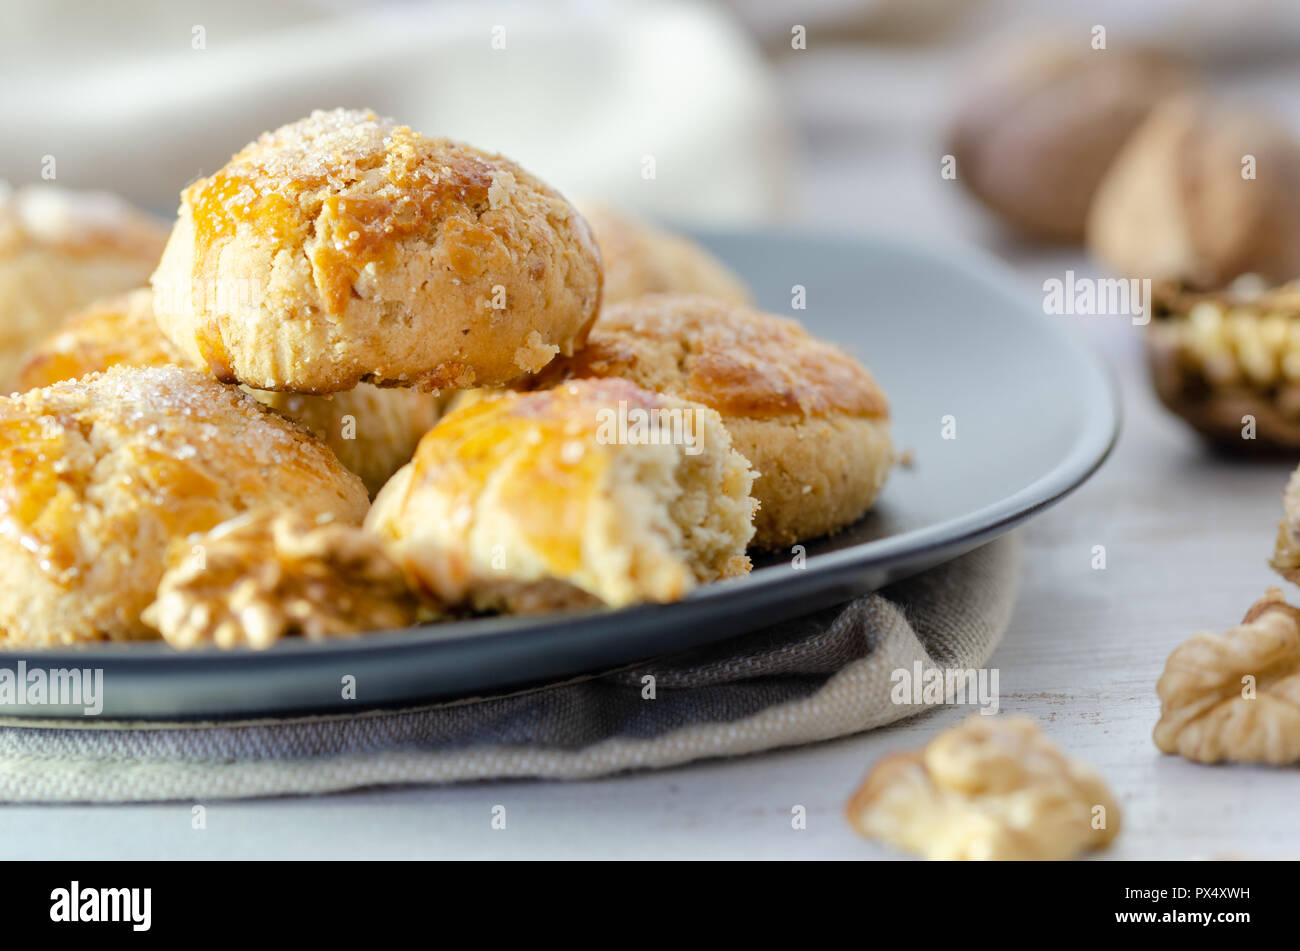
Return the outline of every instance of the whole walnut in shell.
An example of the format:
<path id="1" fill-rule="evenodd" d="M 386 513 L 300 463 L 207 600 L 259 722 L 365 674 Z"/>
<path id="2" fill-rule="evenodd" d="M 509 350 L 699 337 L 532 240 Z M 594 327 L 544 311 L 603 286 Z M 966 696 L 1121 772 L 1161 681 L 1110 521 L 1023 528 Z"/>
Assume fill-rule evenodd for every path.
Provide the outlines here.
<path id="1" fill-rule="evenodd" d="M 1249 610 L 1242 623 L 1221 635 L 1199 633 L 1174 650 L 1156 687 L 1161 701 L 1161 717 L 1154 731 L 1155 744 L 1165 753 L 1175 753 L 1196 762 L 1213 763 L 1226 760 L 1283 765 L 1300 761 L 1300 611 L 1286 604 L 1279 589 L 1273 588 Z"/>
<path id="2" fill-rule="evenodd" d="M 1088 209 L 1098 183 L 1127 138 L 1160 99 L 1181 90 L 1187 82 L 1179 69 L 1152 52 L 1092 49 L 1085 44 L 1052 43 L 1036 45 L 1000 62 L 998 70 L 976 82 L 951 125 L 948 150 L 956 159 L 957 178 L 992 211 L 1010 225 L 1034 237 L 1056 240 L 1078 240 L 1083 237 Z"/>
<path id="3" fill-rule="evenodd" d="M 861 833 L 934 860 L 1063 860 L 1109 843 L 1120 831 L 1119 807 L 1102 780 L 1092 770 L 1066 757 L 1028 718 L 974 715 L 936 737 L 924 749 L 887 755 L 877 763 L 847 806 L 848 819 Z"/>
<path id="4" fill-rule="evenodd" d="M 1197 289 L 1216 289 L 1244 274 L 1256 274 L 1273 284 L 1300 276 L 1300 146 L 1287 131 L 1267 119 L 1197 97 L 1181 97 L 1160 105 L 1130 138 L 1097 189 L 1087 223 L 1089 250 L 1102 262 L 1128 277 L 1177 281 Z"/>

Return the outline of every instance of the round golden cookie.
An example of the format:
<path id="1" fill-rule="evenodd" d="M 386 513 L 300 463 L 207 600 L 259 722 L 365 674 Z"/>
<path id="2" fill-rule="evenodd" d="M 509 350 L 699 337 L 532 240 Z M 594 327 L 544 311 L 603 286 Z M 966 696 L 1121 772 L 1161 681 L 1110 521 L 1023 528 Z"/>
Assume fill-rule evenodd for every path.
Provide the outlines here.
<path id="1" fill-rule="evenodd" d="M 258 507 L 295 508 L 356 524 L 367 512 L 367 494 L 359 479 L 342 467 L 329 449 L 303 429 L 205 373 L 177 367 L 119 368 L 0 400 L 0 573 L 6 580 L 0 595 L 0 645 L 49 646 L 94 640 L 158 637 L 141 620 L 167 565 L 190 533 L 206 531 L 237 514 Z"/>
<path id="2" fill-rule="evenodd" d="M 365 526 L 378 533 L 421 591 L 452 607 L 528 612 L 602 602 L 613 606 L 680 599 L 700 583 L 748 572 L 746 545 L 752 533 L 752 473 L 712 409 L 647 391 L 623 380 L 581 380 L 540 392 L 490 394 L 449 412 L 421 442 L 413 461 L 397 473 L 376 499 Z"/>
<path id="3" fill-rule="evenodd" d="M 208 365 L 219 378 L 269 390 L 320 393 L 350 390 L 360 382 L 438 389 L 507 382 L 581 346 L 600 303 L 601 271 L 598 251 L 583 219 L 558 193 L 510 160 L 453 142 L 427 137 L 368 112 L 324 111 L 264 135 L 233 157 L 223 169 L 184 190 L 178 220 L 153 280 L 158 318 L 165 333 L 191 360 Z"/>
<path id="4" fill-rule="evenodd" d="M 719 411 L 737 449 L 759 472 L 752 491 L 760 506 L 755 521 L 754 546 L 771 549 L 832 532 L 857 520 L 871 507 L 894 464 L 887 399 L 869 372 L 845 352 L 808 334 L 797 322 L 731 303 L 695 295 L 653 295 L 605 308 L 582 352 L 558 361 L 526 384 L 534 387 L 582 377 L 620 377 L 650 389 L 701 403 Z"/>
<path id="5" fill-rule="evenodd" d="M 580 203 L 579 209 L 590 226 L 599 247 L 604 269 L 603 301 L 606 306 L 648 294 L 667 292 L 698 293 L 746 304 L 752 297 L 743 281 L 705 248 L 682 236 L 656 227 L 601 203 Z"/>
<path id="6" fill-rule="evenodd" d="M 440 413 L 442 397 L 408 388 L 382 388 L 362 383 L 351 391 L 317 396 L 246 389 L 255 399 L 304 425 L 334 450 L 343 464 L 360 477 L 371 494 L 377 492 L 393 473 L 410 459 L 420 438 L 434 425 Z M 192 365 L 163 335 L 153 315 L 152 293 L 146 288 L 96 304 L 70 318 L 60 331 L 29 353 L 17 375 L 19 390 L 27 390 L 105 370 L 114 365 L 147 366 Z"/>
<path id="7" fill-rule="evenodd" d="M 158 261 L 168 233 L 161 223 L 108 194 L 70 191 L 47 185 L 27 187 L 13 191 L 0 181 L 0 391 L 9 393 L 19 361 L 28 348 L 51 333 L 69 313 L 103 296 L 118 293 L 145 282 Z"/>

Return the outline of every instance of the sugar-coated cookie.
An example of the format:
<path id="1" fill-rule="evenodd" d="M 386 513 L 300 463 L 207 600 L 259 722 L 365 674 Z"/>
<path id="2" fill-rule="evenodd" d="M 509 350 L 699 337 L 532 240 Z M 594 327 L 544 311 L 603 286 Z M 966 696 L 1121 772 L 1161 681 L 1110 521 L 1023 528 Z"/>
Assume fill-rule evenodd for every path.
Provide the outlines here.
<path id="1" fill-rule="evenodd" d="M 376 499 L 365 526 L 383 536 L 416 585 L 446 605 L 525 612 L 602 602 L 613 606 L 680 599 L 699 584 L 749 571 L 745 548 L 752 532 L 752 474 L 713 409 L 653 393 L 622 380 L 571 382 L 543 392 L 493 394 L 451 411 L 423 438 L 413 461 L 397 473 Z"/>
<path id="2" fill-rule="evenodd" d="M 160 324 L 168 336 L 192 361 L 206 363 L 219 378 L 262 389 L 314 393 L 350 390 L 362 381 L 435 390 L 506 382 L 580 346 L 600 305 L 601 271 L 598 251 L 584 220 L 558 193 L 510 160 L 447 140 L 428 137 L 369 112 L 338 110 L 318 113 L 264 135 L 234 156 L 224 168 L 184 190 L 178 219 L 153 281 Z"/>
<path id="3" fill-rule="evenodd" d="M 246 389 L 254 398 L 306 426 L 332 448 L 346 467 L 360 476 L 371 493 L 377 492 L 392 474 L 410 459 L 419 440 L 436 422 L 443 399 L 437 395 L 406 388 L 383 388 L 361 383 L 351 391 L 318 396 Z M 33 389 L 123 364 L 133 366 L 191 365 L 189 360 L 162 334 L 153 315 L 151 290 L 146 288 L 94 304 L 70 318 L 58 332 L 31 351 L 16 374 L 19 390 Z"/>
<path id="4" fill-rule="evenodd" d="M 0 646 L 49 646 L 94 640 L 157 637 L 141 620 L 169 561 L 193 532 L 201 532 L 254 507 L 291 507 L 353 523 L 363 520 L 368 504 L 364 486 L 326 446 L 302 428 L 205 373 L 180 367 L 118 368 L 0 400 L 0 577 Z"/>

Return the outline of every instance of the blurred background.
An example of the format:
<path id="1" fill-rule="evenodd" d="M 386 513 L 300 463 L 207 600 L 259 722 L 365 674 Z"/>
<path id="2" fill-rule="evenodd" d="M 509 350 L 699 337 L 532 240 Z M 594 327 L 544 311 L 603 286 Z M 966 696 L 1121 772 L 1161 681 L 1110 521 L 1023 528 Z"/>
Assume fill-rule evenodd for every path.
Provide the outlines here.
<path id="1" fill-rule="evenodd" d="M 0 176 L 16 184 L 40 180 L 45 156 L 54 156 L 60 185 L 111 189 L 157 212 L 171 214 L 180 186 L 217 167 L 250 137 L 321 106 L 369 106 L 419 128 L 504 152 L 571 193 L 616 200 L 657 216 L 686 221 L 738 222 L 799 218 L 825 227 L 876 228 L 972 241 L 1015 252 L 1016 237 L 939 176 L 948 124 L 975 72 L 1019 56 L 1049 34 L 1087 49 L 1093 25 L 1104 24 L 1111 48 L 1151 45 L 1190 62 L 1229 92 L 1245 94 L 1289 120 L 1300 105 L 1293 93 L 1300 74 L 1300 5 L 1288 0 L 1091 0 L 1087 4 L 1025 0 L 732 0 L 715 3 L 668 0 L 532 0 L 512 3 L 399 0 L 114 0 L 6 0 L 0 42 Z M 645 157 L 654 157 L 654 179 L 644 177 Z"/>
<path id="2" fill-rule="evenodd" d="M 114 0 L 4 0 L 0 51 L 0 180 L 112 191 L 168 219 L 183 185 L 213 171 L 255 135 L 323 107 L 368 106 L 417 128 L 505 153 L 578 199 L 603 199 L 670 223 L 738 226 L 777 221 L 983 246 L 1012 264 L 1035 292 L 1068 269 L 1164 278 L 1212 288 L 1253 270 L 1275 284 L 1300 274 L 1300 151 L 1290 131 L 1300 124 L 1300 5 L 1292 0 L 1086 0 L 719 0 L 482 0 Z M 1173 123 L 1134 161 L 1097 227 L 1086 227 L 1099 182 L 1159 103 L 1186 90 L 1207 90 L 1219 112 L 1213 121 Z M 1122 360 L 1141 359 L 1136 331 L 1111 320 L 1100 345 Z M 1240 189 L 1239 157 L 1259 151 L 1261 188 Z M 1263 119 L 1215 138 L 1240 113 Z M 1289 438 L 1300 445 L 1300 415 Z"/>

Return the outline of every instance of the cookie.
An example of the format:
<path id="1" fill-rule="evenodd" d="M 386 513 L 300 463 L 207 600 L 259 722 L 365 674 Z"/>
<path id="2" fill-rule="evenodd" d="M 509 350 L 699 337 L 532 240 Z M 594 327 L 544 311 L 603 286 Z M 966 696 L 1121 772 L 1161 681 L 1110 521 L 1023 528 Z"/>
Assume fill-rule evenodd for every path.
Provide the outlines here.
<path id="1" fill-rule="evenodd" d="M 525 384 L 538 389 L 567 379 L 620 377 L 655 391 L 698 402 L 718 411 L 738 450 L 759 473 L 753 491 L 760 504 L 755 521 L 755 547 L 780 547 L 835 531 L 857 520 L 872 506 L 894 462 L 887 399 L 869 372 L 845 352 L 808 334 L 798 323 L 741 305 L 695 295 L 653 295 L 605 308 L 582 352 L 558 361 Z"/>
<path id="2" fill-rule="evenodd" d="M 0 181 L 0 390 L 9 393 L 19 361 L 32 345 L 49 335 L 70 313 L 103 296 L 119 293 L 144 283 L 157 264 L 168 234 L 163 224 L 105 193 L 73 192 L 47 185 L 27 187 L 13 191 Z"/>
<path id="3" fill-rule="evenodd" d="M 190 360 L 207 365 L 218 378 L 262 389 L 312 393 L 345 391 L 363 382 L 437 390 L 507 382 L 581 346 L 600 305 L 601 273 L 598 250 L 582 217 L 554 190 L 508 159 L 443 139 L 430 138 L 368 112 L 338 110 L 319 113 L 266 134 L 234 156 L 223 169 L 185 189 L 176 224 L 153 280 L 156 312 L 165 334 Z"/>
<path id="4" fill-rule="evenodd" d="M 603 301 L 607 305 L 654 293 L 676 292 L 704 294 L 725 300 L 748 304 L 752 296 L 743 281 L 705 248 L 682 236 L 654 226 L 602 203 L 580 203 L 579 208 L 592 230 L 599 248 L 604 268 Z"/>
<path id="5" fill-rule="evenodd" d="M 527 612 L 601 603 L 613 606 L 678 600 L 701 583 L 748 572 L 745 547 L 752 532 L 752 474 L 713 410 L 686 401 L 649 392 L 623 380 L 583 380 L 542 392 L 494 394 L 450 411 L 421 442 L 415 456 L 378 495 L 365 526 L 383 537 L 415 583 L 438 601 L 453 607 Z"/>
<path id="6" fill-rule="evenodd" d="M 118 368 L 0 400 L 0 572 L 7 581 L 0 593 L 0 646 L 51 646 L 103 639 L 138 639 L 158 636 L 140 620 L 171 558 L 189 545 L 186 538 L 255 507 L 291 507 L 357 524 L 367 512 L 367 494 L 359 479 L 343 467 L 328 448 L 303 429 L 205 373 L 180 367 Z"/>
<path id="7" fill-rule="evenodd" d="M 443 399 L 437 395 L 404 388 L 382 388 L 362 383 L 354 389 L 336 394 L 317 396 L 248 389 L 250 396 L 304 425 L 333 449 L 343 464 L 359 476 L 373 495 L 411 457 L 419 440 L 437 421 Z M 191 365 L 188 359 L 163 335 L 153 315 L 151 292 L 147 288 L 95 304 L 69 319 L 60 331 L 30 352 L 16 375 L 20 390 L 32 389 L 123 364 L 133 366 Z"/>

